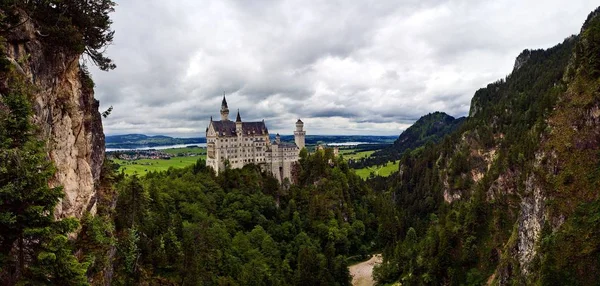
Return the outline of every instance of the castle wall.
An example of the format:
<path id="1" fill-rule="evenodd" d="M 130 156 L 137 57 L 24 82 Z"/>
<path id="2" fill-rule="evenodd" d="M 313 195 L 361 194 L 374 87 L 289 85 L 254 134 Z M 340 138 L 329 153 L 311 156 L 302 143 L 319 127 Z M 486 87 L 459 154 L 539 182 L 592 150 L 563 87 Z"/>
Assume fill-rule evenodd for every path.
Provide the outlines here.
<path id="1" fill-rule="evenodd" d="M 207 165 L 213 168 L 217 173 L 225 168 L 225 161 L 228 160 L 231 168 L 241 168 L 247 164 L 257 164 L 266 163 L 267 161 L 265 153 L 269 145 L 270 145 L 268 135 L 248 134 L 250 135 L 242 135 L 235 137 L 228 136 L 230 137 L 207 136 Z M 212 159 L 210 154 L 214 154 Z"/>
<path id="2" fill-rule="evenodd" d="M 241 122 L 239 112 L 236 120 L 235 127 L 232 126 L 233 122 L 227 120 L 217 121 L 212 121 L 206 131 L 207 145 L 207 154 L 206 165 L 214 169 L 217 174 L 225 169 L 225 165 L 228 163 L 230 168 L 242 168 L 248 164 L 252 164 L 261 165 L 263 169 L 270 172 L 282 183 L 286 177 L 291 180 L 291 173 L 293 164 L 299 160 L 299 150 L 304 147 L 304 137 L 305 133 L 302 129 L 301 120 L 296 125 L 295 138 L 296 144 L 282 143 L 276 142 L 271 144 L 268 132 L 263 122 L 253 122 L 247 123 Z M 228 112 L 225 99 L 224 98 L 221 112 L 222 118 L 227 118 Z"/>

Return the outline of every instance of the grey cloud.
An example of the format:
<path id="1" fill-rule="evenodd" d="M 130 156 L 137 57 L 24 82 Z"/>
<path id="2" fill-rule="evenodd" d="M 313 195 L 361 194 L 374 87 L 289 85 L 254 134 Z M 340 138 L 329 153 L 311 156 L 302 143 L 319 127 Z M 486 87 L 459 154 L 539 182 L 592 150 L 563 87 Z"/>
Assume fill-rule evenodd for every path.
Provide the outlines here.
<path id="1" fill-rule="evenodd" d="M 282 1 L 258 0 L 192 1 L 129 0 L 119 2 L 114 15 L 115 43 L 108 48 L 108 54 L 118 65 L 117 69 L 107 73 L 91 68 L 96 85 L 96 96 L 101 100 L 101 110 L 114 106 L 113 112 L 104 122 L 106 134 L 141 133 L 181 136 L 203 136 L 210 116 L 218 119 L 222 92 L 227 93 L 232 117 L 239 107 L 243 120 L 265 120 L 271 132 L 291 133 L 296 119 L 302 117 L 310 134 L 377 134 L 396 135 L 424 114 L 442 110 L 454 116 L 466 115 L 475 90 L 504 76 L 511 71 L 515 56 L 525 48 L 547 48 L 578 31 L 586 15 L 598 5 L 590 0 L 570 1 L 567 6 L 562 0 L 536 1 L 503 0 L 499 1 L 460 0 L 350 1 Z"/>

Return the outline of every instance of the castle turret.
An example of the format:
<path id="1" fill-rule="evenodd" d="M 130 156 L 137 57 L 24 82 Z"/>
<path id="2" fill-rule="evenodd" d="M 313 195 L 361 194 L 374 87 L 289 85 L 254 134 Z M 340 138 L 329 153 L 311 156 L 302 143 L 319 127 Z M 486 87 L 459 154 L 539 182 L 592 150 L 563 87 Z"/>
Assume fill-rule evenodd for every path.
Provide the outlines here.
<path id="1" fill-rule="evenodd" d="M 224 94 L 223 97 L 220 113 L 221 113 L 221 119 L 222 121 L 226 121 L 228 120 L 229 110 L 227 104 L 227 102 Z"/>
<path id="2" fill-rule="evenodd" d="M 238 135 L 238 136 L 242 135 L 243 129 L 241 117 L 238 108 L 238 110 L 236 118 L 236 132 Z"/>
<path id="3" fill-rule="evenodd" d="M 305 137 L 306 133 L 303 129 L 304 124 L 303 123 L 299 118 L 298 121 L 296 123 L 296 129 L 294 132 L 294 136 L 295 142 L 299 149 L 301 149 L 305 147 Z"/>
<path id="4" fill-rule="evenodd" d="M 281 142 L 279 133 L 276 134 L 276 139 L 275 140 L 276 144 L 280 144 L 280 142 Z"/>

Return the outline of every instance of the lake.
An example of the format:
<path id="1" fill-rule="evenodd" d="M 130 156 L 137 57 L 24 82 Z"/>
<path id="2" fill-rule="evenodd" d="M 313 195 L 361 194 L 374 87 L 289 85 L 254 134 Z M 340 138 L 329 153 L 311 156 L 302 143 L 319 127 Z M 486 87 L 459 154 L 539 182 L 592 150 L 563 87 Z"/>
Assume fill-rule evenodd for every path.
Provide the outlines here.
<path id="1" fill-rule="evenodd" d="M 205 143 L 190 143 L 188 144 L 182 144 L 170 145 L 160 146 L 148 147 L 126 148 L 106 148 L 106 152 L 120 151 L 143 150 L 149 150 L 153 149 L 156 150 L 160 150 L 178 148 L 183 148 L 189 146 L 196 146 L 205 148 L 208 145 Z M 363 144 L 377 144 L 370 142 L 334 142 L 330 143 L 325 143 L 325 145 L 330 146 L 355 146 Z"/>
<path id="2" fill-rule="evenodd" d="M 159 146 L 147 147 L 127 148 L 106 148 L 106 152 L 121 151 L 142 150 L 152 150 L 150 149 L 156 150 L 160 150 L 178 148 L 184 148 L 190 146 L 206 147 L 208 145 L 205 143 L 191 143 L 187 144 L 181 144 L 171 145 Z"/>
<path id="3" fill-rule="evenodd" d="M 355 146 L 363 144 L 377 144 L 379 143 L 367 142 L 342 142 L 340 143 L 325 143 L 325 145 L 330 146 Z"/>

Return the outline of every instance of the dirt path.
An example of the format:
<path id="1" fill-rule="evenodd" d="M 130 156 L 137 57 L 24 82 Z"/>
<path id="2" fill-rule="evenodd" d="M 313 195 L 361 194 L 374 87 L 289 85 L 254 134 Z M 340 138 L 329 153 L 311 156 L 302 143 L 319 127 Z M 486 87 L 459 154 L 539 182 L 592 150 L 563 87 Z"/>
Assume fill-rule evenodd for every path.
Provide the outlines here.
<path id="1" fill-rule="evenodd" d="M 371 286 L 375 284 L 374 279 L 373 281 L 372 274 L 374 265 L 378 264 L 382 262 L 382 258 L 381 254 L 376 254 L 370 259 L 366 261 L 350 266 L 349 269 L 350 274 L 353 278 L 352 281 L 352 285 L 357 286 Z"/>

